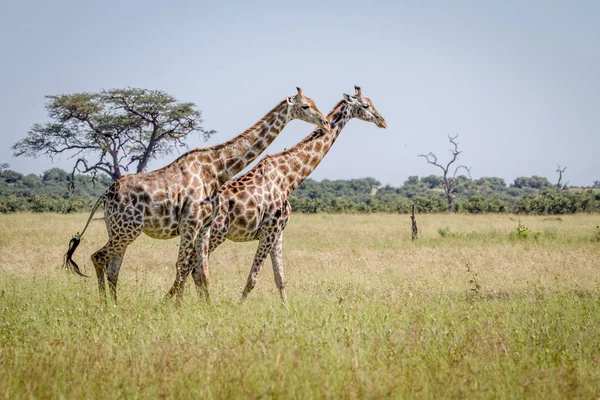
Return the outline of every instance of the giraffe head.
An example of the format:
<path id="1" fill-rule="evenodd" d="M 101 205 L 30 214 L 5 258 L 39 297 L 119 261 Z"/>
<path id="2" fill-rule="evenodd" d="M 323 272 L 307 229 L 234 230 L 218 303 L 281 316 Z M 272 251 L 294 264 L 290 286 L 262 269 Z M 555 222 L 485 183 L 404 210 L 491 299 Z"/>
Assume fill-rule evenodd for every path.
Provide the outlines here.
<path id="1" fill-rule="evenodd" d="M 329 122 L 325 116 L 320 111 L 312 99 L 303 95 L 302 89 L 297 87 L 298 94 L 287 98 L 287 103 L 288 107 L 291 111 L 292 118 L 301 120 L 313 124 L 326 131 L 330 131 Z"/>
<path id="2" fill-rule="evenodd" d="M 385 120 L 375 108 L 373 104 L 369 98 L 363 96 L 360 86 L 355 86 L 355 93 L 353 96 L 344 93 L 344 99 L 350 108 L 350 116 L 353 118 L 357 118 L 365 121 L 374 123 L 381 128 L 386 128 L 386 124 Z"/>

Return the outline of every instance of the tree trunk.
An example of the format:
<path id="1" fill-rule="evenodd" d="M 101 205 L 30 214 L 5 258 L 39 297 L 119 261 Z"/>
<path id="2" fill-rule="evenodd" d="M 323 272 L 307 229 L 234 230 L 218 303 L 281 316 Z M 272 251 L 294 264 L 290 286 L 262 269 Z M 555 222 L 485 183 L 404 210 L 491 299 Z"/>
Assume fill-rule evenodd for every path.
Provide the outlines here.
<path id="1" fill-rule="evenodd" d="M 452 212 L 454 211 L 453 202 L 453 197 L 452 195 L 448 193 L 446 196 L 447 196 L 448 208 L 449 211 Z"/>
<path id="2" fill-rule="evenodd" d="M 156 139 L 157 139 L 159 127 L 155 124 L 157 123 L 153 123 L 153 129 L 148 145 L 139 161 L 137 166 L 136 173 L 144 172 L 146 168 L 153 150 L 157 143 Z"/>

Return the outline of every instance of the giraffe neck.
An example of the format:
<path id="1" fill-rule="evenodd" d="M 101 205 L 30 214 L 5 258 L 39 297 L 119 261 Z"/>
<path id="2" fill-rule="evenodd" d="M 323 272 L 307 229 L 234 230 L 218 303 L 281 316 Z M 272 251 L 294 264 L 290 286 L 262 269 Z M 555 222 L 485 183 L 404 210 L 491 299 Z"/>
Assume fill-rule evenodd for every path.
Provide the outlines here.
<path id="1" fill-rule="evenodd" d="M 267 148 L 292 119 L 291 111 L 284 100 L 274 108 L 255 124 L 244 132 L 236 137 L 225 143 L 211 147 L 218 155 L 218 161 L 217 165 L 221 166 L 219 174 L 219 181 L 222 184 L 230 179 L 236 174 L 242 170 Z"/>
<path id="2" fill-rule="evenodd" d="M 330 124 L 330 132 L 328 133 L 319 128 L 314 130 L 312 133 L 295 146 L 273 158 L 279 158 L 278 166 L 278 170 L 285 175 L 287 179 L 282 179 L 282 189 L 288 197 L 313 171 L 323 159 L 347 123 L 352 117 L 350 112 L 350 108 L 346 102 L 342 100 L 327 117 Z"/>

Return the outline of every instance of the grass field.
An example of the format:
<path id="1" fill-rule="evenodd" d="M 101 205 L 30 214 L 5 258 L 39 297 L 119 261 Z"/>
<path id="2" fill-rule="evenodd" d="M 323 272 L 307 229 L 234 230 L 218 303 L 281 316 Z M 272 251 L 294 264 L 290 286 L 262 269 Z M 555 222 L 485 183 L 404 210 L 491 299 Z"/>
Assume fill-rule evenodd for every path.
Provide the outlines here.
<path id="1" fill-rule="evenodd" d="M 420 239 L 413 243 L 410 239 L 410 219 L 404 215 L 294 215 L 284 237 L 284 259 L 289 305 L 281 307 L 269 260 L 265 263 L 257 286 L 243 305 L 238 303 L 257 243 L 225 243 L 211 257 L 212 305 L 199 301 L 190 278 L 182 308 L 160 302 L 173 281 L 178 240 L 160 241 L 142 237 L 128 249 L 120 275 L 118 307 L 100 305 L 96 281 L 66 274 L 60 267 L 70 236 L 83 228 L 87 215 L 20 214 L 0 216 L 0 398 L 513 398 L 598 398 L 600 394 L 600 227 L 600 214 L 553 217 L 520 217 L 508 215 L 419 215 Z M 103 221 L 93 221 L 74 257 L 89 275 L 94 273 L 89 256 L 106 241 Z"/>

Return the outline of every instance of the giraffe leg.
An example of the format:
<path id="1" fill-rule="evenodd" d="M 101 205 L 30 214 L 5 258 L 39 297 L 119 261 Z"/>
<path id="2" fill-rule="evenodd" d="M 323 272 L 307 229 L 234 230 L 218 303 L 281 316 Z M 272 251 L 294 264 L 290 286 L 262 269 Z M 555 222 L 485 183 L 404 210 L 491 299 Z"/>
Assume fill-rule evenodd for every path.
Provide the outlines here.
<path id="1" fill-rule="evenodd" d="M 185 283 L 185 280 L 191 269 L 191 264 L 195 259 L 194 255 L 195 249 L 194 243 L 198 233 L 196 228 L 188 227 L 181 232 L 178 259 L 176 265 L 176 277 L 172 286 L 166 296 L 165 301 L 176 295 L 176 305 L 179 306 L 183 298 L 183 291 Z"/>
<path id="2" fill-rule="evenodd" d="M 206 274 L 202 271 L 202 266 L 204 262 L 204 257 L 202 252 L 200 248 L 200 252 L 195 253 L 200 255 L 200 260 L 195 260 L 194 265 L 192 272 L 192 276 L 196 285 L 197 292 L 200 298 L 206 297 L 208 301 L 208 288 L 209 284 L 208 269 L 208 265 L 206 268 Z M 210 234 L 209 244 L 208 246 L 207 263 L 210 258 L 210 254 L 220 245 L 225 241 L 226 237 L 225 235 L 216 235 Z"/>
<path id="3" fill-rule="evenodd" d="M 124 229 L 114 222 L 112 218 L 108 216 L 106 221 L 109 238 L 108 242 L 91 256 L 96 271 L 101 299 L 106 303 L 105 275 L 107 277 L 112 297 L 116 305 L 116 289 L 119 271 L 123 256 L 127 247 L 141 234 L 143 227 L 141 223 L 134 225 Z"/>
<path id="4" fill-rule="evenodd" d="M 98 254 L 102 251 L 102 249 L 92 255 L 92 260 L 95 268 L 98 281 L 99 291 L 100 296 L 101 300 L 106 307 L 106 284 L 105 269 L 105 265 L 102 261 L 102 256 Z"/>
<path id="5" fill-rule="evenodd" d="M 99 291 L 102 302 L 106 305 L 106 277 L 106 267 L 113 253 L 114 244 L 109 240 L 109 242 L 99 250 L 92 254 L 91 258 L 95 268 L 98 279 Z"/>
<path id="6" fill-rule="evenodd" d="M 279 232 L 265 232 L 261 238 L 259 244 L 253 263 L 253 265 L 249 274 L 242 296 L 242 302 L 256 285 L 258 274 L 267 255 L 271 250 L 277 237 L 279 234 Z"/>
<path id="7" fill-rule="evenodd" d="M 109 261 L 107 265 L 107 271 L 108 284 L 113 300 L 116 305 L 117 301 L 117 282 L 120 268 L 126 248 L 126 246 L 122 251 L 114 255 Z"/>
<path id="8" fill-rule="evenodd" d="M 123 256 L 128 245 L 135 240 L 135 237 L 121 238 L 121 241 L 110 240 L 106 245 L 96 252 L 91 257 L 95 267 L 98 280 L 100 295 L 101 299 L 106 303 L 105 273 L 107 277 L 109 286 L 113 300 L 116 305 L 117 280 Z"/>
<path id="9" fill-rule="evenodd" d="M 282 247 L 283 233 L 280 233 L 275 242 L 271 250 L 270 254 L 274 273 L 274 277 L 276 285 L 279 290 L 281 298 L 282 303 L 285 304 L 287 300 L 285 289 L 285 282 L 283 270 L 282 253 Z"/>
<path id="10" fill-rule="evenodd" d="M 198 277 L 194 275 L 194 280 L 196 283 L 198 293 L 201 298 L 204 297 L 209 304 L 210 302 L 209 292 L 210 280 L 208 267 L 209 255 L 210 229 L 206 229 L 198 235 L 196 253 L 198 257 L 197 263 L 193 264 L 196 271 L 196 275 L 199 275 L 199 281 L 200 285 L 198 287 Z"/>

